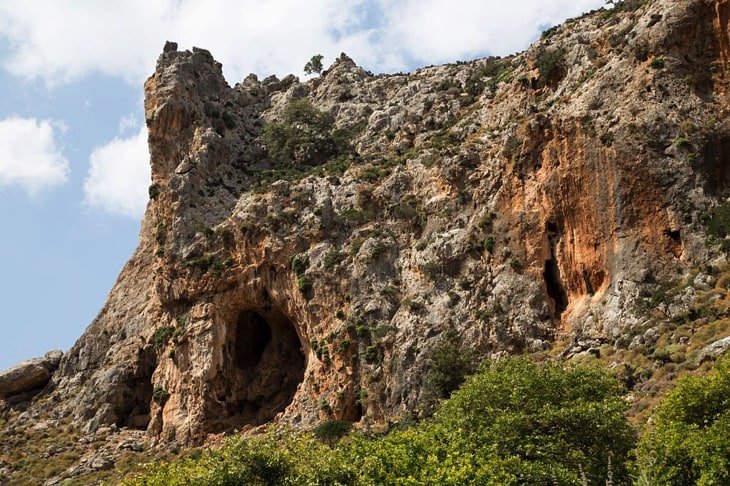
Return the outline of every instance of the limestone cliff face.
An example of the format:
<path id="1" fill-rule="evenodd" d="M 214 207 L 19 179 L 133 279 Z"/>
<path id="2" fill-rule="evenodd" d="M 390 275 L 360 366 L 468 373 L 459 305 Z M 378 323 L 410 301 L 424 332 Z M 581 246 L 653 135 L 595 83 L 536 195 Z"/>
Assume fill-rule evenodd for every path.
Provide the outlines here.
<path id="1" fill-rule="evenodd" d="M 655 0 L 635 11 L 593 13 L 547 32 L 528 51 L 512 57 L 424 68 L 408 74 L 372 76 L 343 54 L 321 77 L 307 81 L 250 77 L 230 88 L 213 56 L 205 50 L 181 51 L 168 43 L 144 89 L 152 172 L 151 194 L 136 253 L 126 265 L 99 316 L 65 356 L 52 381 L 67 407 L 89 432 L 109 423 L 146 430 L 152 438 L 194 445 L 209 435 L 278 420 L 307 427 L 329 418 L 378 422 L 417 408 L 431 349 L 448 333 L 486 357 L 549 349 L 556 337 L 573 334 L 611 340 L 642 322 L 633 301 L 655 282 L 722 256 L 707 245 L 701 216 L 724 197 L 730 180 L 730 124 L 727 119 L 730 3 L 726 0 Z M 284 122 L 293 100 L 305 100 L 329 117 L 333 126 L 313 136 L 330 145 L 277 156 L 264 127 Z"/>

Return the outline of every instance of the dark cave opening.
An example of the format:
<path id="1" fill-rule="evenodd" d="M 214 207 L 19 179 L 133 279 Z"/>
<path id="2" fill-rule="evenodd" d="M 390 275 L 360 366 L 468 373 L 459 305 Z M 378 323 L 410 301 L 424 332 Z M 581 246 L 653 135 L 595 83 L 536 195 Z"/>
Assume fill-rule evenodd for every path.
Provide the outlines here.
<path id="1" fill-rule="evenodd" d="M 221 425 L 225 428 L 262 424 L 272 420 L 290 404 L 299 384 L 303 381 L 306 361 L 301 342 L 293 323 L 283 315 L 274 311 L 243 310 L 237 317 L 227 346 L 230 372 L 226 378 L 224 387 L 217 389 L 217 399 L 225 409 L 226 420 Z"/>
<path id="2" fill-rule="evenodd" d="M 121 427 L 127 427 L 132 429 L 145 430 L 150 422 L 150 406 L 153 396 L 152 376 L 157 365 L 156 355 L 154 349 L 150 347 L 138 349 L 135 366 L 127 370 L 130 374 L 121 382 L 121 386 L 107 399 L 113 404 L 113 410 L 116 417 L 116 426 Z"/>
<path id="3" fill-rule="evenodd" d="M 549 221 L 546 226 L 546 231 L 549 247 L 549 257 L 545 262 L 543 276 L 548 296 L 553 302 L 554 306 L 553 318 L 559 319 L 568 306 L 568 298 L 560 277 L 560 272 L 556 255 L 556 249 L 560 236 L 557 225 Z"/>
<path id="4" fill-rule="evenodd" d="M 562 285 L 559 274 L 559 269 L 555 258 L 551 258 L 545 262 L 545 266 L 543 274 L 547 292 L 549 297 L 554 301 L 554 315 L 556 319 L 559 319 L 563 311 L 567 308 L 568 302 L 567 295 Z"/>
<path id="5" fill-rule="evenodd" d="M 243 312 L 239 317 L 236 329 L 235 352 L 235 363 L 238 367 L 243 369 L 253 367 L 259 363 L 266 347 L 270 342 L 272 338 L 272 330 L 268 323 L 262 316 L 255 312 Z"/>

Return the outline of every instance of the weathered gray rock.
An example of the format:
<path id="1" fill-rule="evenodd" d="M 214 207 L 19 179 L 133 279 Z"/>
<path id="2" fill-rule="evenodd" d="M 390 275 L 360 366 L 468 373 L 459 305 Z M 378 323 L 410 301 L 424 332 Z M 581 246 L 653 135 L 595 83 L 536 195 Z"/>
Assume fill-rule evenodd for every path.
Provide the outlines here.
<path id="1" fill-rule="evenodd" d="M 698 362 L 702 362 L 706 360 L 706 359 L 710 359 L 725 353 L 730 347 L 730 336 L 721 339 L 716 341 L 704 347 L 700 352 L 698 356 Z"/>
<path id="2" fill-rule="evenodd" d="M 59 366 L 63 353 L 58 350 L 47 352 L 44 358 L 36 358 L 24 361 L 4 371 L 0 372 L 0 397 L 7 397 L 39 388 L 43 386 L 49 381 L 54 370 Z"/>

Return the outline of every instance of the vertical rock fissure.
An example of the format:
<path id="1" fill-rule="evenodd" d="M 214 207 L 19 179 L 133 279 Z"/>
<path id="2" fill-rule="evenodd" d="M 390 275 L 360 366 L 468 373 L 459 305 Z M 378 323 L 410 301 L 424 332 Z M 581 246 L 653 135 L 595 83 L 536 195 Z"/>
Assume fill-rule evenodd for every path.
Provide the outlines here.
<path id="1" fill-rule="evenodd" d="M 560 277 L 560 272 L 556 255 L 556 249 L 560 236 L 557 225 L 549 222 L 546 226 L 546 230 L 549 249 L 549 258 L 546 258 L 543 275 L 547 293 L 550 299 L 552 299 L 554 308 L 553 317 L 559 320 L 563 312 L 567 308 L 568 302 L 568 298 Z"/>

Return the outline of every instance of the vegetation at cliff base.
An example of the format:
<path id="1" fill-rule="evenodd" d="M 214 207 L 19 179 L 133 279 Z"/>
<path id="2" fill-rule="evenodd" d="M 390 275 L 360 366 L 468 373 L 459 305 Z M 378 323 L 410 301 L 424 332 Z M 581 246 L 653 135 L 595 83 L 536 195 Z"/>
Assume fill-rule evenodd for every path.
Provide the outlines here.
<path id="1" fill-rule="evenodd" d="M 643 436 L 639 449 L 639 454 L 643 484 L 706 485 L 730 484 L 730 360 L 726 357 L 717 362 L 714 371 L 702 376 L 687 376 L 678 381 L 677 386 L 667 394 L 655 414 L 652 426 Z"/>
<path id="2" fill-rule="evenodd" d="M 221 448 L 205 451 L 198 457 L 150 465 L 144 473 L 127 483 L 134 485 L 231 485 L 235 484 L 280 485 L 332 484 L 349 485 L 431 484 L 446 485 L 482 484 L 487 485 L 536 484 L 578 485 L 585 484 L 630 484 L 629 466 L 636 435 L 624 416 L 625 404 L 621 397 L 622 388 L 615 377 L 598 368 L 552 363 L 538 364 L 528 358 L 512 358 L 501 361 L 488 362 L 443 404 L 433 417 L 405 430 L 395 427 L 386 436 L 355 432 L 335 443 L 328 437 L 325 445 L 313 435 L 282 431 L 249 438 L 231 437 Z"/>

